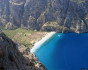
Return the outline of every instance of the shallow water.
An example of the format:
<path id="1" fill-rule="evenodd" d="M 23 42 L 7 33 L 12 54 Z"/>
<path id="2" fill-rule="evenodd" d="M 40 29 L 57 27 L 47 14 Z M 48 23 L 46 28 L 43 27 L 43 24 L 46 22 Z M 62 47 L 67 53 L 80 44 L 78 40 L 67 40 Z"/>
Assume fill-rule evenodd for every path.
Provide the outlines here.
<path id="1" fill-rule="evenodd" d="M 40 62 L 45 65 L 45 67 L 49 70 L 81 70 L 85 68 L 87 69 L 88 67 L 88 35 L 87 33 L 83 34 L 79 34 L 73 33 L 63 34 L 59 33 L 55 35 L 54 38 L 50 39 L 51 40 L 45 43 L 46 44 L 41 45 L 41 48 L 37 49 L 35 52 L 36 55 Z"/>

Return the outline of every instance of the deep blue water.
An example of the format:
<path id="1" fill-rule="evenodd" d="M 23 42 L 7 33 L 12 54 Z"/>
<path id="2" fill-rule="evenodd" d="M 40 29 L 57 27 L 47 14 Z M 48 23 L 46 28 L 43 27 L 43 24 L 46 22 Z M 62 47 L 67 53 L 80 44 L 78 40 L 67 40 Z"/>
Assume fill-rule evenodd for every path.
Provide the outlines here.
<path id="1" fill-rule="evenodd" d="M 88 68 L 88 35 L 87 33 L 81 34 L 71 33 L 65 34 L 61 34 L 59 33 L 55 35 L 54 38 L 51 39 L 51 40 L 46 43 L 40 46 L 42 47 L 38 49 L 35 51 L 35 53 L 40 62 L 45 65 L 45 67 L 49 70 L 82 70 L 82 68 Z M 61 36 L 58 36 L 59 35 Z"/>

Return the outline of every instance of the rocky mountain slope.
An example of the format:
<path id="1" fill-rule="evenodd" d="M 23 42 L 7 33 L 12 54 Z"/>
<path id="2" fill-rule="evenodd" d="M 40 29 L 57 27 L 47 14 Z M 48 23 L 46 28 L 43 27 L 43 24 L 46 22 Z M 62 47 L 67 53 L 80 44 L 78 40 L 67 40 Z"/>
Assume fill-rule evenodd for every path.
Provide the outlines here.
<path id="1" fill-rule="evenodd" d="M 8 30 L 9 28 L 13 26 L 14 27 L 10 29 L 12 29 L 17 27 L 21 27 L 23 28 L 25 27 L 29 29 L 36 30 L 34 29 L 39 30 L 49 31 L 66 32 L 77 32 L 81 33 L 84 32 L 88 32 L 88 26 L 87 28 L 88 24 L 88 0 L 0 0 L 0 24 L 4 25 Z"/>
<path id="2" fill-rule="evenodd" d="M 39 62 L 38 61 L 34 54 L 30 53 L 25 46 L 18 44 L 16 44 L 10 39 L 0 30 L 0 70 L 46 70 L 46 68 Z"/>

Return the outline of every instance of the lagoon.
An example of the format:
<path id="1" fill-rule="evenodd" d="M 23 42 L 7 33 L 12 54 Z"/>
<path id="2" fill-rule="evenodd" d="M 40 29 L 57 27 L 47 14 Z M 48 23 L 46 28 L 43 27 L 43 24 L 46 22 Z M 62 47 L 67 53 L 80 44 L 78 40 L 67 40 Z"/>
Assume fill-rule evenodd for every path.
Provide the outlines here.
<path id="1" fill-rule="evenodd" d="M 42 64 L 44 64 L 47 69 L 50 70 L 81 70 L 87 68 L 88 68 L 88 34 L 86 33 L 81 34 L 71 33 L 65 33 L 67 34 L 62 33 L 58 33 L 53 36 L 55 37 L 53 37 L 46 42 L 39 46 L 39 48 L 34 51 L 36 52 L 34 52 L 36 56 Z"/>

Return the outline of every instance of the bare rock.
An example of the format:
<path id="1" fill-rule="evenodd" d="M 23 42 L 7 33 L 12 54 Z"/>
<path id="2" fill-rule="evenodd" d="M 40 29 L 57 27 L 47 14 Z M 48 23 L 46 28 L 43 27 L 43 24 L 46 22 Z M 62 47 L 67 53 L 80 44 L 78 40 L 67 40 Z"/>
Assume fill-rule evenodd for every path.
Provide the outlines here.
<path id="1" fill-rule="evenodd" d="M 23 53 L 21 53 L 22 52 L 22 50 L 25 50 L 25 48 L 22 47 L 20 48 L 21 49 L 21 52 L 19 51 L 18 46 L 17 44 L 14 43 L 11 39 L 8 38 L 3 32 L 0 32 L 0 70 L 46 70 L 46 68 L 42 64 L 38 62 L 38 60 L 36 58 L 35 55 L 29 52 L 29 54 L 23 54 Z M 21 48 L 23 48 L 23 49 L 21 49 Z M 37 64 L 37 65 L 36 64 Z M 41 69 L 42 68 L 42 69 Z"/>

